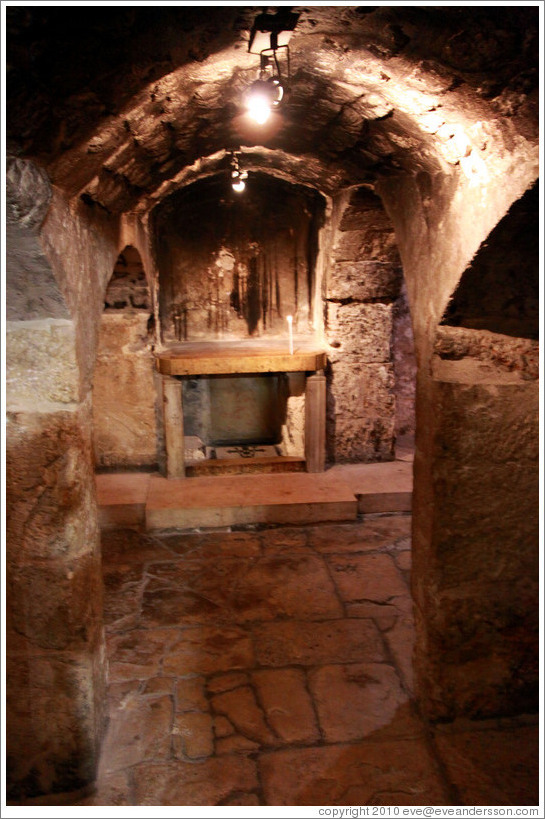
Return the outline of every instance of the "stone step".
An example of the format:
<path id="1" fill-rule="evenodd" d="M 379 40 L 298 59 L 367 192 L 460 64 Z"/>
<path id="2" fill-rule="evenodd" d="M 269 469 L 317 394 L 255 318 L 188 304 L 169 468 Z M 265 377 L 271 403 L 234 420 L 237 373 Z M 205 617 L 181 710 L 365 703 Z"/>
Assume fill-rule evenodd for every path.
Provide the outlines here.
<path id="1" fill-rule="evenodd" d="M 382 463 L 338 465 L 331 468 L 328 474 L 338 476 L 351 488 L 358 500 L 358 513 L 367 514 L 387 512 L 410 512 L 412 507 L 413 466 L 412 459 L 400 460 Z"/>
<path id="2" fill-rule="evenodd" d="M 332 521 L 353 520 L 360 514 L 410 511 L 412 496 L 412 462 L 395 461 L 378 464 L 338 465 L 322 473 L 292 473 L 245 475 L 215 475 L 168 480 L 154 474 L 122 473 L 96 475 L 100 527 L 138 526 L 153 530 L 171 528 L 210 528 L 262 523 L 283 524 L 299 524 Z"/>
<path id="3" fill-rule="evenodd" d="M 151 477 L 146 507 L 146 526 L 147 530 L 173 528 L 207 528 L 260 523 L 289 524 L 302 524 L 329 521 L 355 520 L 357 516 L 357 502 L 352 490 L 340 479 L 327 474 L 288 473 L 278 474 L 220 476 L 170 480 L 158 477 Z"/>
<path id="4" fill-rule="evenodd" d="M 107 473 L 96 475 L 97 499 L 99 510 L 99 524 L 101 528 L 112 528 L 128 526 L 143 526 L 145 522 L 145 509 L 151 473 Z"/>

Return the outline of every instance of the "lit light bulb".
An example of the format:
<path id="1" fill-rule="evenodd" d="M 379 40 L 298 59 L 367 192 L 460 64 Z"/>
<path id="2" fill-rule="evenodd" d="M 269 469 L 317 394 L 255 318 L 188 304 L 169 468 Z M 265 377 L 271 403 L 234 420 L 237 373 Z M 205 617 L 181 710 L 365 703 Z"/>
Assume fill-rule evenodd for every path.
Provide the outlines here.
<path id="1" fill-rule="evenodd" d="M 248 97 L 248 114 L 258 124 L 262 125 L 269 119 L 271 112 L 270 101 L 266 94 L 256 91 Z"/>
<path id="2" fill-rule="evenodd" d="M 275 77 L 271 77 L 267 80 L 258 80 L 254 82 L 249 91 L 246 100 L 246 104 L 249 116 L 257 123 L 262 125 L 269 119 L 272 109 L 278 107 L 283 98 L 284 90 L 279 78 Z"/>
<path id="3" fill-rule="evenodd" d="M 241 179 L 236 180 L 238 181 L 233 181 L 232 186 L 233 190 L 238 193 L 244 191 L 245 187 L 245 182 Z"/>

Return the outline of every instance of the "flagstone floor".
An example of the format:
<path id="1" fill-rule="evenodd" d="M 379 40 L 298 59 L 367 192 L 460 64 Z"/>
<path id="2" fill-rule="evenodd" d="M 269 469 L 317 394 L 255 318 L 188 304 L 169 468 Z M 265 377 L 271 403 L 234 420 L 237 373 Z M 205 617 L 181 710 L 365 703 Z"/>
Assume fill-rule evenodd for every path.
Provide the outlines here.
<path id="1" fill-rule="evenodd" d="M 311 806 L 476 805 L 537 805 L 537 719 L 533 716 L 476 722 L 465 721 L 431 729 L 420 719 L 414 705 L 411 660 L 413 629 L 408 583 L 410 567 L 410 515 L 376 515 L 350 523 L 193 534 L 167 533 L 150 535 L 129 529 L 104 532 L 103 547 L 109 674 L 109 721 L 96 790 L 78 805 L 142 806 L 301 805 Z"/>

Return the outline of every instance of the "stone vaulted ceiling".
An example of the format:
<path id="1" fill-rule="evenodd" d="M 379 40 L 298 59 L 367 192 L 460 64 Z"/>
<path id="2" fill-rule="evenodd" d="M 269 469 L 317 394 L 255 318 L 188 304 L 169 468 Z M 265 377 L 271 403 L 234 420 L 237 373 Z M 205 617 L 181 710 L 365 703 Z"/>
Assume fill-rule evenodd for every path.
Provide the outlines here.
<path id="1" fill-rule="evenodd" d="M 462 163 L 467 173 L 481 161 L 493 162 L 494 138 L 537 140 L 538 80 L 538 8 L 485 6 L 479 7 L 325 7 L 291 7 L 301 15 L 291 41 L 291 85 L 284 108 L 265 126 L 250 125 L 242 104 L 243 91 L 257 78 L 259 58 L 247 50 L 252 21 L 265 7 L 11 7 L 7 9 L 8 149 L 43 165 L 54 183 L 67 192 L 114 212 L 146 211 L 178 187 L 229 167 L 226 152 L 240 147 L 246 169 L 262 169 L 332 194 L 343 188 L 407 170 L 437 172 Z"/>

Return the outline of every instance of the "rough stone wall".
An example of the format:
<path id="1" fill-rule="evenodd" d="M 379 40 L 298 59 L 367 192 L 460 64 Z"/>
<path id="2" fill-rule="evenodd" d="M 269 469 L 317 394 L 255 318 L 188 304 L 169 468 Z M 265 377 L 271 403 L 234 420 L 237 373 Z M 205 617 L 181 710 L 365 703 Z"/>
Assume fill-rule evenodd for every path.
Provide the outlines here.
<path id="1" fill-rule="evenodd" d="M 394 376 L 392 341 L 394 304 L 399 295 L 402 275 L 393 229 L 378 197 L 370 190 L 361 187 L 339 202 L 333 216 L 333 241 L 325 291 L 326 301 L 326 338 L 330 347 L 328 355 L 330 367 L 328 375 L 327 426 L 328 460 L 338 462 L 366 462 L 392 459 L 394 454 L 395 418 Z"/>
<path id="2" fill-rule="evenodd" d="M 294 333 L 307 335 L 312 332 L 318 230 L 323 221 L 323 200 L 317 192 L 262 173 L 250 174 L 243 195 L 232 191 L 228 176 L 223 173 L 185 187 L 159 205 L 153 213 L 155 248 L 160 274 L 160 312 L 164 343 L 188 340 L 232 338 L 239 339 L 262 336 L 288 338 L 287 316 L 292 315 Z"/>
<path id="3" fill-rule="evenodd" d="M 402 437 L 407 441 L 414 440 L 416 425 L 415 409 L 416 363 L 412 322 L 405 284 L 403 281 L 400 294 L 394 306 L 393 321 L 393 354 L 394 376 L 395 412 L 395 431 L 396 441 Z"/>
<path id="4" fill-rule="evenodd" d="M 512 204 L 534 181 L 538 172 L 536 145 L 512 135 L 509 151 L 490 138 L 480 174 L 467 175 L 462 167 L 448 176 L 423 174 L 381 180 L 378 190 L 395 226 L 413 318 L 418 368 L 416 407 L 417 426 L 413 502 L 413 588 L 417 622 L 416 663 L 418 694 L 424 711 L 433 719 L 448 719 L 460 715 L 499 714 L 534 708 L 536 651 L 535 556 L 538 541 L 537 472 L 537 388 L 522 358 L 508 346 L 521 340 L 495 335 L 489 347 L 480 340 L 465 344 L 450 360 L 443 354 L 441 368 L 433 367 L 437 328 L 451 296 L 471 258 Z M 487 123 L 488 133 L 493 134 L 494 123 Z M 448 343 L 456 349 L 459 339 Z"/>
<path id="5" fill-rule="evenodd" d="M 8 410 L 6 466 L 9 490 L 7 496 L 7 571 L 6 630 L 8 655 L 6 700 L 8 796 L 12 799 L 30 798 L 44 793 L 72 791 L 94 780 L 104 722 L 105 667 L 102 619 L 102 586 L 94 484 L 89 437 L 89 406 L 61 411 L 21 412 Z"/>
<path id="6" fill-rule="evenodd" d="M 539 593 L 538 526 L 538 344 L 489 332 L 444 328 L 437 339 L 433 361 L 432 401 L 436 418 L 437 447 L 432 467 L 433 529 L 429 553 L 437 556 L 432 572 L 424 572 L 421 555 L 414 586 L 426 635 L 426 657 L 417 654 L 417 667 L 428 709 L 433 715 L 470 714 L 479 717 L 533 711 L 538 709 L 538 665 L 537 661 Z"/>
<path id="7" fill-rule="evenodd" d="M 91 445 L 90 387 L 97 334 L 96 327 L 107 278 L 116 255 L 116 226 L 80 205 L 70 208 L 57 191 L 48 188 L 43 175 L 31 162 L 12 162 L 8 191 L 9 212 L 15 231 L 7 254 L 8 282 L 7 302 L 14 306 L 7 329 L 7 539 L 7 647 L 9 655 L 6 698 L 8 798 L 18 800 L 81 787 L 94 779 L 104 721 L 104 688 L 105 668 L 99 538 Z M 43 203 L 37 217 L 35 204 Z"/>
<path id="8" fill-rule="evenodd" d="M 152 345 L 148 330 L 149 315 L 145 312 L 131 313 L 104 312 L 101 320 L 99 345 L 94 377 L 93 398 L 93 445 L 96 467 L 120 467 L 154 466 L 157 462 L 156 395 L 155 390 Z"/>

